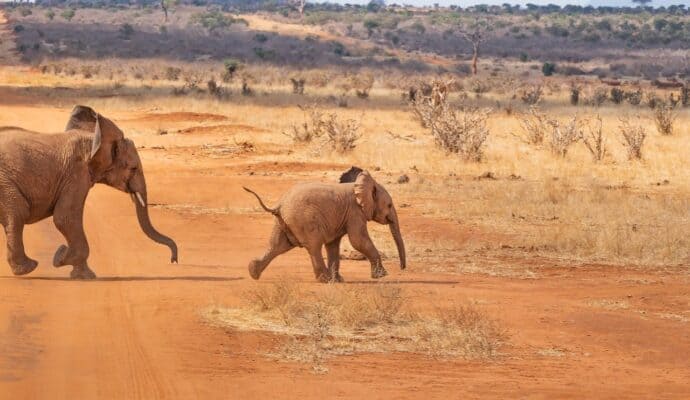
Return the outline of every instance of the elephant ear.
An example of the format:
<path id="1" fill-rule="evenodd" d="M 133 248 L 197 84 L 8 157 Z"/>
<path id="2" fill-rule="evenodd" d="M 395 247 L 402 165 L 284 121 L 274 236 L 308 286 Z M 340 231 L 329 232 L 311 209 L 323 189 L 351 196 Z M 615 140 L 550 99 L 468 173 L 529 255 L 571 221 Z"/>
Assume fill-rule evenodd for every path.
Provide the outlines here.
<path id="1" fill-rule="evenodd" d="M 355 182 L 356 179 L 359 174 L 363 171 L 361 168 L 354 166 L 353 165 L 350 169 L 342 174 L 339 181 L 341 183 L 348 183 Z"/>
<path id="2" fill-rule="evenodd" d="M 94 171 L 101 172 L 108 168 L 113 162 L 113 157 L 116 152 L 117 142 L 125 137 L 113 122 L 99 114 L 89 107 L 78 105 L 73 110 L 65 130 L 80 130 L 93 132 L 94 136 L 89 156 L 89 163 Z"/>
<path id="3" fill-rule="evenodd" d="M 372 220 L 373 218 L 375 207 L 376 183 L 367 171 L 361 171 L 357 177 L 354 184 L 354 193 L 357 203 L 362 209 L 367 220 Z"/>

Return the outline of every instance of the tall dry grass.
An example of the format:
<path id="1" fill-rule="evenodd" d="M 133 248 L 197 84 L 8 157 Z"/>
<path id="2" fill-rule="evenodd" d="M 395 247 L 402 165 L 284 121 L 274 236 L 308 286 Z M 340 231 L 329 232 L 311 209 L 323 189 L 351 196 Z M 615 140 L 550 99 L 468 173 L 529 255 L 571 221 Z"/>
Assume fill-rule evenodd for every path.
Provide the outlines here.
<path id="1" fill-rule="evenodd" d="M 262 330 L 290 336 L 283 345 L 270 355 L 281 359 L 311 363 L 316 371 L 324 371 L 324 359 L 337 355 L 366 352 L 410 352 L 424 354 L 435 357 L 460 357 L 470 359 L 490 359 L 497 356 L 500 347 L 507 337 L 505 330 L 496 321 L 472 303 L 458 304 L 425 312 L 414 309 L 402 288 L 394 285 L 378 285 L 371 287 L 356 287 L 345 285 L 330 285 L 315 293 L 306 292 L 297 284 L 281 278 L 274 283 L 262 285 L 246 294 L 246 306 L 238 308 L 210 307 L 203 314 L 211 323 L 242 330 Z"/>

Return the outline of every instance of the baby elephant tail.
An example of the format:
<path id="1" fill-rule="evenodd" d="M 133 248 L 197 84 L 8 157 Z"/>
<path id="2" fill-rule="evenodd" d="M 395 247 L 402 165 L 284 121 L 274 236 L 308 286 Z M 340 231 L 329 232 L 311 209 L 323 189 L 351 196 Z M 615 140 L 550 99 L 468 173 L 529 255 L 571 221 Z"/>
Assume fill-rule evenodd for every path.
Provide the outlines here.
<path id="1" fill-rule="evenodd" d="M 260 206 L 266 211 L 274 215 L 275 216 L 279 217 L 279 212 L 278 208 L 272 209 L 266 206 L 262 200 L 257 193 L 251 190 L 246 187 L 243 187 L 244 190 L 252 194 L 256 197 L 259 202 Z"/>

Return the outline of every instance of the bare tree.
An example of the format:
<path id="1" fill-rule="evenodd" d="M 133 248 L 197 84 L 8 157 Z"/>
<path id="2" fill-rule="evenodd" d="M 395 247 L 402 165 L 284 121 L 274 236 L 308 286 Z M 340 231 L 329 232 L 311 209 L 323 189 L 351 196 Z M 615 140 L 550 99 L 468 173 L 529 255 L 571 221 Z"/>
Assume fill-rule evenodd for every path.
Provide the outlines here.
<path id="1" fill-rule="evenodd" d="M 164 22 L 167 23 L 168 21 L 168 12 L 169 8 L 177 4 L 177 0 L 160 0 L 160 5 L 164 13 Z"/>
<path id="2" fill-rule="evenodd" d="M 477 65 L 479 54 L 481 44 L 484 39 L 485 35 L 485 28 L 478 22 L 476 22 L 474 27 L 470 30 L 459 29 L 457 32 L 473 45 L 472 69 L 473 75 L 477 75 Z"/>
<path id="3" fill-rule="evenodd" d="M 291 0 L 291 2 L 292 6 L 296 8 L 300 15 L 300 19 L 304 19 L 304 11 L 306 4 L 306 0 Z"/>

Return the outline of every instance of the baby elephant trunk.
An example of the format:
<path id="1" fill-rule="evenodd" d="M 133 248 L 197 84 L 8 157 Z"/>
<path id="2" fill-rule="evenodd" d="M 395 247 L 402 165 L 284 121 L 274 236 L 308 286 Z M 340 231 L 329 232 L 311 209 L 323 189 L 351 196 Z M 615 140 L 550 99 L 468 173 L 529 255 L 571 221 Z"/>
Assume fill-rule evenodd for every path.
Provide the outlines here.
<path id="1" fill-rule="evenodd" d="M 394 208 L 393 211 L 388 217 L 389 221 L 389 227 L 397 248 L 400 262 L 400 268 L 405 270 L 406 266 L 406 256 L 404 244 L 400 230 L 399 222 L 398 220 L 397 213 Z"/>
<path id="2" fill-rule="evenodd" d="M 140 172 L 133 177 L 129 183 L 129 188 L 131 192 L 132 199 L 135 204 L 137 217 L 140 227 L 147 237 L 156 242 L 167 246 L 171 252 L 171 263 L 178 263 L 178 252 L 176 243 L 170 238 L 162 234 L 155 229 L 151 223 L 148 211 L 146 184 L 142 173 Z"/>

